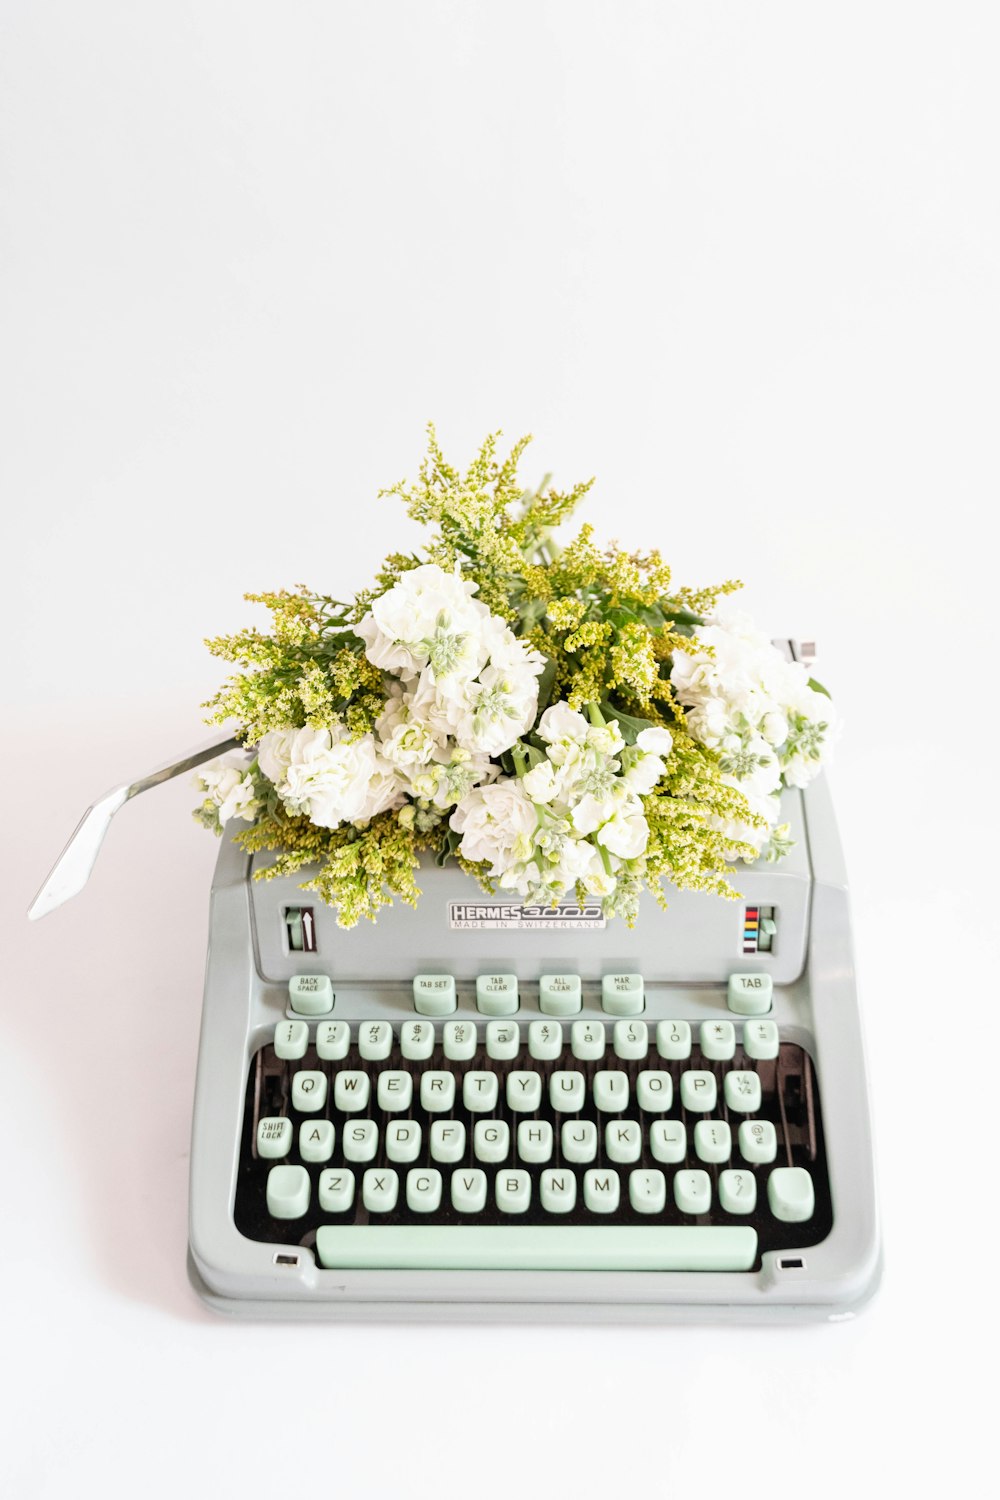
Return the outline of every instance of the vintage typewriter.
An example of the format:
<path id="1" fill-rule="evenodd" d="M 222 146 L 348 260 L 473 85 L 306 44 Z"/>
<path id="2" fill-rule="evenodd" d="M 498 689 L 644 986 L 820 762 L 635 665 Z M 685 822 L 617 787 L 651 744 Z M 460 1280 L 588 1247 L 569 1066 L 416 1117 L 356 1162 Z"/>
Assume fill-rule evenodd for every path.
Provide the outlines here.
<path id="1" fill-rule="evenodd" d="M 197 1292 L 219 1312 L 281 1318 L 442 1316 L 770 1321 L 850 1317 L 876 1289 L 880 1261 L 868 1106 L 845 877 L 828 790 L 822 777 L 804 792 L 786 791 L 783 806 L 796 846 L 780 865 L 736 870 L 739 902 L 673 890 L 665 911 L 647 896 L 633 931 L 591 907 L 527 908 L 484 896 L 460 870 L 427 866 L 418 911 L 397 904 L 376 923 L 344 933 L 330 910 L 288 878 L 253 881 L 251 861 L 224 839 L 215 876 L 192 1140 L 189 1273 Z M 217 743 L 108 796 L 90 810 L 31 910 L 40 916 L 83 885 L 110 817 L 131 795 L 219 753 Z"/>

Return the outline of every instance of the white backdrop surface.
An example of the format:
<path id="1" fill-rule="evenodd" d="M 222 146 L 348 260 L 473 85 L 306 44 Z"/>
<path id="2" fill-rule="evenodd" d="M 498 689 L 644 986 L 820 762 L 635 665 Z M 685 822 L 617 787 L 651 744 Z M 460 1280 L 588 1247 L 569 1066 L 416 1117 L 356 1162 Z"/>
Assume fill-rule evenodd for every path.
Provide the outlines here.
<path id="1" fill-rule="evenodd" d="M 582 1496 L 611 1491 L 839 1495 L 865 1472 L 917 1496 L 983 1482 L 990 1457 L 987 1399 L 996 1236 L 993 865 L 996 846 L 995 536 L 998 307 L 998 18 L 991 4 L 198 3 L 6 3 L 0 6 L 4 692 L 0 1483 L 10 1497 L 310 1492 Z M 199 739 L 199 704 L 222 678 L 201 640 L 257 618 L 241 593 L 305 581 L 336 595 L 362 587 L 386 548 L 412 536 L 377 489 L 417 470 L 427 418 L 460 460 L 489 429 L 536 433 L 525 473 L 599 477 L 586 511 L 604 537 L 663 549 L 683 582 L 744 577 L 746 603 L 769 631 L 819 639 L 819 667 L 848 721 L 833 778 L 852 883 L 878 1142 L 888 1271 L 880 1297 L 854 1324 L 795 1330 L 228 1326 L 200 1309 L 184 1278 L 188 1134 L 214 841 L 190 822 L 191 789 L 173 784 L 124 810 L 84 895 L 37 926 L 22 917 L 30 896 L 92 795 Z"/>

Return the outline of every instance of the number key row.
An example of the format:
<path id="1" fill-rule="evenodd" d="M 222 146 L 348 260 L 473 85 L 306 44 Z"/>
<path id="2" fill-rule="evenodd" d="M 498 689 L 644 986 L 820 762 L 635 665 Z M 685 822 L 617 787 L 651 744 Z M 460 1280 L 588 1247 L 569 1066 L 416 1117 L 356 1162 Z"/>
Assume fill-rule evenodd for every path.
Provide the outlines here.
<path id="1" fill-rule="evenodd" d="M 569 1028 L 570 1051 L 577 1061 L 598 1061 L 606 1054 L 609 1030 L 599 1021 L 575 1021 Z M 622 1060 L 639 1060 L 647 1055 L 651 1043 L 647 1023 L 633 1019 L 617 1021 L 610 1031 L 613 1053 Z M 446 1058 L 453 1061 L 471 1061 L 480 1045 L 479 1030 L 473 1021 L 448 1021 L 440 1029 L 440 1041 Z M 655 1048 L 661 1059 L 673 1061 L 687 1060 L 694 1045 L 689 1021 L 663 1021 L 655 1026 Z M 520 1054 L 523 1030 L 517 1021 L 491 1021 L 485 1027 L 486 1054 L 495 1061 L 512 1061 Z M 703 1056 L 714 1061 L 732 1060 L 736 1050 L 736 1029 L 730 1021 L 702 1022 L 697 1035 Z M 545 1020 L 528 1023 L 527 1050 L 535 1060 L 557 1060 L 565 1044 L 564 1028 L 559 1021 Z M 438 1037 L 430 1021 L 405 1021 L 399 1029 L 400 1050 L 407 1061 L 426 1061 L 432 1056 Z M 362 1022 L 356 1029 L 358 1051 L 365 1061 L 388 1060 L 394 1044 L 393 1026 L 387 1021 Z M 351 1044 L 351 1027 L 347 1021 L 323 1021 L 316 1026 L 315 1044 L 321 1061 L 340 1061 L 347 1057 Z M 776 1024 L 770 1020 L 753 1019 L 743 1025 L 742 1043 L 747 1055 L 758 1061 L 776 1058 L 779 1044 Z M 281 1022 L 275 1029 L 274 1046 L 279 1059 L 301 1060 L 309 1046 L 309 1025 L 304 1019 Z"/>

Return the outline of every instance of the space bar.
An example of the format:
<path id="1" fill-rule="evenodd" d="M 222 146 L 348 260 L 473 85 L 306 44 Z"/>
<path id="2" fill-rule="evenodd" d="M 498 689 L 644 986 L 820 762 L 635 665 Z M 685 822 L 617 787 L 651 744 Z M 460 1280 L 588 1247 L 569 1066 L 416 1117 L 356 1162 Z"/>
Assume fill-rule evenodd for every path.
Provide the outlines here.
<path id="1" fill-rule="evenodd" d="M 758 1234 L 749 1226 L 629 1226 L 503 1225 L 411 1226 L 370 1224 L 355 1226 L 320 1226 L 316 1234 L 316 1252 L 323 1268 L 416 1269 L 718 1271 L 746 1271 L 755 1264 Z"/>

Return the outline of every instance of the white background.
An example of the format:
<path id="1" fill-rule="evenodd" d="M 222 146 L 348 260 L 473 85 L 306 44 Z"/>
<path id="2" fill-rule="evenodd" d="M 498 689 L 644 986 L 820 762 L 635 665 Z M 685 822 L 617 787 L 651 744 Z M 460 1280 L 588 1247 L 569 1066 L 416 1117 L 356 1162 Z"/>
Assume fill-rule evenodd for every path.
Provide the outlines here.
<path id="1" fill-rule="evenodd" d="M 994 608 L 998 309 L 997 19 L 992 4 L 130 3 L 6 0 L 0 9 L 3 229 L 4 970 L 0 1200 L 0 1474 L 11 1497 L 247 1492 L 575 1497 L 605 1492 L 840 1496 L 864 1470 L 902 1494 L 967 1489 L 986 1476 L 996 1237 L 994 947 L 987 944 L 996 840 L 996 692 L 986 645 Z M 121 814 L 86 893 L 38 926 L 22 919 L 30 896 L 91 796 L 199 739 L 199 705 L 222 677 L 200 642 L 256 618 L 241 592 L 302 582 L 339 595 L 357 589 L 405 528 L 377 488 L 416 471 L 428 417 L 463 462 L 488 429 L 537 433 L 525 475 L 599 476 L 587 509 L 603 536 L 665 549 L 681 581 L 746 578 L 746 602 L 767 629 L 820 640 L 819 668 L 848 720 L 833 780 L 852 881 L 880 1163 L 888 1271 L 880 1298 L 854 1324 L 791 1330 L 229 1326 L 199 1308 L 185 1280 L 187 1148 L 214 840 L 190 823 L 188 786 L 160 789 Z"/>

